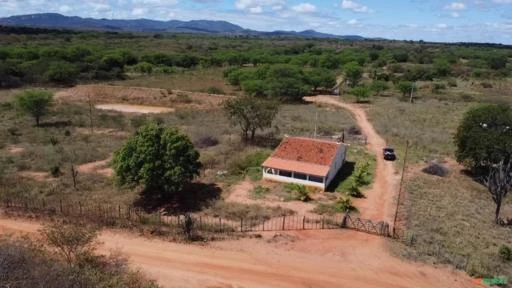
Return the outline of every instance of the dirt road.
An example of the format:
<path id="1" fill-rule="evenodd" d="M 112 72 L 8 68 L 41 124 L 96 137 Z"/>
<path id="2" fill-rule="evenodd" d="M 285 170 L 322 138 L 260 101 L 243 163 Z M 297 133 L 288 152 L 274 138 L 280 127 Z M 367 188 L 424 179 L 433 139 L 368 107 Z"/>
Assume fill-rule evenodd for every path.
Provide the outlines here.
<path id="1" fill-rule="evenodd" d="M 107 231 L 101 233 L 100 240 L 103 244 L 100 252 L 119 250 L 128 257 L 133 267 L 139 268 L 149 276 L 155 279 L 164 287 L 266 287 L 322 287 L 397 288 L 404 287 L 425 288 L 450 287 L 455 288 L 474 287 L 468 277 L 459 272 L 407 262 L 391 256 L 386 252 L 384 239 L 369 235 L 346 230 L 302 231 L 283 234 L 268 233 L 263 235 L 263 239 L 246 239 L 217 242 L 202 246 L 171 243 L 156 239 L 149 239 L 122 231 Z M 0 218 L 0 233 L 35 233 L 41 225 L 29 221 Z"/>
<path id="2" fill-rule="evenodd" d="M 315 96 L 313 97 L 305 97 L 305 100 L 309 102 L 321 103 L 341 107 L 350 111 L 354 116 L 358 125 L 361 129 L 363 134 L 367 137 L 369 150 L 376 155 L 377 163 L 373 186 L 368 190 L 364 191 L 366 198 L 356 200 L 355 204 L 361 213 L 361 217 L 374 220 L 383 220 L 393 224 L 393 218 L 396 207 L 396 198 L 398 194 L 398 186 L 400 175 L 396 173 L 392 162 L 385 161 L 382 156 L 382 149 L 386 147 L 386 142 L 375 130 L 372 124 L 368 121 L 365 111 L 357 105 L 340 102 L 337 97 L 331 96 Z"/>

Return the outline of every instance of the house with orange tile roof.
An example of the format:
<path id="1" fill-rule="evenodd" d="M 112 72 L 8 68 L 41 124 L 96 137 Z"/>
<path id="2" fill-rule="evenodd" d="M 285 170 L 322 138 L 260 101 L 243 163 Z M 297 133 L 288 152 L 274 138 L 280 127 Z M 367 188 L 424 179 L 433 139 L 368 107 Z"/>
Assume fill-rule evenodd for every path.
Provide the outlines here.
<path id="1" fill-rule="evenodd" d="M 263 178 L 267 180 L 289 183 L 293 183 L 320 188 L 325 190 L 334 178 L 344 163 L 346 155 L 346 145 L 342 143 L 331 141 L 299 137 L 285 137 L 280 144 L 266 161 L 262 164 Z"/>

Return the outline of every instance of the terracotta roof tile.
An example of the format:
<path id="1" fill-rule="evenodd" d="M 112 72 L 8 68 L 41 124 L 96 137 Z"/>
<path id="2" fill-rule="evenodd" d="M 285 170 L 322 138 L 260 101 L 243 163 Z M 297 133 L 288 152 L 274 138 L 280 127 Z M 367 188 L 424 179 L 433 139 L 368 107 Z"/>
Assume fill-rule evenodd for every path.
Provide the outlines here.
<path id="1" fill-rule="evenodd" d="M 329 172 L 330 166 L 312 164 L 290 160 L 287 160 L 273 157 L 269 157 L 261 166 L 266 167 L 273 168 L 281 170 L 298 172 L 302 173 L 316 176 L 323 177 L 327 176 L 328 172 Z"/>
<path id="2" fill-rule="evenodd" d="M 283 140 L 273 153 L 271 157 L 279 158 L 289 160 L 314 164 L 330 166 L 336 155 L 336 152 L 342 144 L 338 143 L 308 138 L 292 137 L 288 137 L 283 139 Z"/>

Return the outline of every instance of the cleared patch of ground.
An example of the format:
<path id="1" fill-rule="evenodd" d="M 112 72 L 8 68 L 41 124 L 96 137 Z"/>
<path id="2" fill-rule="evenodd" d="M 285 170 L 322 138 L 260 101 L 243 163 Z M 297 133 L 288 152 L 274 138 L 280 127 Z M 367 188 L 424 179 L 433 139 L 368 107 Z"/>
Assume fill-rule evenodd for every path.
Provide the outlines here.
<path id="1" fill-rule="evenodd" d="M 174 109 L 164 107 L 152 106 L 141 105 L 121 104 L 99 104 L 94 106 L 96 109 L 114 111 L 128 113 L 148 114 L 157 113 L 165 113 L 174 112 Z"/>
<path id="2" fill-rule="evenodd" d="M 110 158 L 103 160 L 84 164 L 77 166 L 77 171 L 80 173 L 95 173 L 103 175 L 107 177 L 112 177 L 113 173 L 114 173 L 112 169 L 107 165 L 111 162 L 111 158 Z"/>

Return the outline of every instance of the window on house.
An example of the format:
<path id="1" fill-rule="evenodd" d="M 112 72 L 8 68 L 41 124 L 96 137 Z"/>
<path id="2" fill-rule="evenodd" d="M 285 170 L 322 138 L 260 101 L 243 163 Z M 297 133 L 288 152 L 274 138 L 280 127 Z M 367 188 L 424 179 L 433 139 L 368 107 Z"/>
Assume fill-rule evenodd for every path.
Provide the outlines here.
<path id="1" fill-rule="evenodd" d="M 292 175 L 292 172 L 280 170 L 279 172 L 279 176 L 288 177 L 290 177 L 291 179 Z"/>
<path id="2" fill-rule="evenodd" d="M 307 176 L 306 174 L 298 173 L 294 173 L 294 178 L 302 180 L 307 180 Z"/>
<path id="3" fill-rule="evenodd" d="M 319 183 L 323 183 L 324 181 L 323 182 L 323 177 L 314 176 L 310 175 L 309 177 L 309 181 Z"/>

